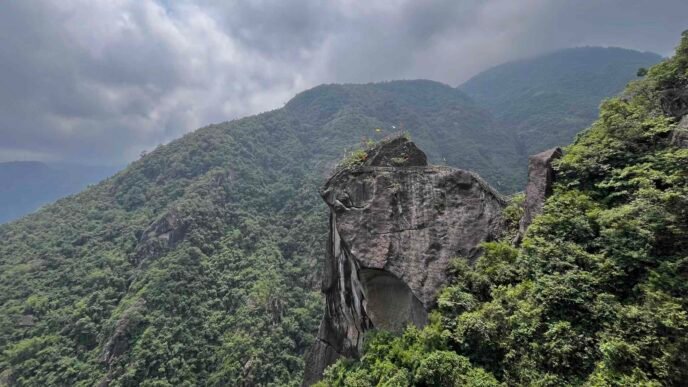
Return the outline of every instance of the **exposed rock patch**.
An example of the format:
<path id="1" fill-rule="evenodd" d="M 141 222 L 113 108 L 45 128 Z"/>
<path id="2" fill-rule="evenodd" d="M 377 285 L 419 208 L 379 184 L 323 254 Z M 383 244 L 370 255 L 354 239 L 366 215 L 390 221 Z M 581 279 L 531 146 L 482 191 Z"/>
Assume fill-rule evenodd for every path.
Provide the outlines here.
<path id="1" fill-rule="evenodd" d="M 138 265 L 146 259 L 158 256 L 176 246 L 184 237 L 189 227 L 179 212 L 175 208 L 171 210 L 154 222 L 144 231 L 142 236 L 131 259 L 134 264 Z"/>
<path id="2" fill-rule="evenodd" d="M 439 290 L 447 281 L 447 270 L 453 257 L 461 257 L 473 261 L 480 254 L 479 243 L 498 238 L 503 231 L 502 211 L 505 200 L 474 173 L 448 167 L 426 166 L 425 155 L 408 140 L 402 138 L 385 144 L 369 153 L 368 165 L 338 172 L 327 183 L 321 193 L 330 210 L 330 227 L 322 287 L 326 300 L 326 308 L 317 340 L 308 356 L 304 384 L 309 385 L 320 378 L 324 369 L 339 357 L 356 357 L 360 353 L 364 331 L 374 328 L 399 331 L 409 324 L 423 326 L 427 320 L 427 313 L 435 304 Z M 390 165 L 390 160 L 406 157 L 408 161 L 403 167 Z"/>
<path id="3" fill-rule="evenodd" d="M 541 213 L 546 199 L 551 195 L 555 177 L 554 169 L 552 164 L 554 160 L 561 158 L 563 154 L 561 149 L 557 147 L 529 157 L 528 176 L 528 181 L 525 192 L 526 196 L 524 204 L 524 214 L 519 223 L 519 231 L 515 242 L 520 242 L 528 227 L 532 222 L 535 217 Z"/>
<path id="4" fill-rule="evenodd" d="M 368 159 L 365 165 L 372 166 L 388 166 L 392 167 L 411 166 L 427 166 L 427 157 L 415 144 L 404 137 L 397 137 L 384 143 L 368 152 Z"/>
<path id="5" fill-rule="evenodd" d="M 688 148 L 688 114 L 682 117 L 682 118 L 673 132 L 671 140 L 672 145 L 684 148 Z"/>
<path id="6" fill-rule="evenodd" d="M 137 299 L 122 315 L 122 317 L 118 320 L 114 331 L 104 346 L 100 359 L 107 366 L 109 370 L 106 376 L 100 381 L 99 386 L 104 387 L 109 385 L 112 377 L 110 373 L 110 367 L 120 356 L 128 351 L 130 346 L 131 340 L 142 322 L 142 316 L 145 312 L 146 308 L 146 304 L 144 299 Z"/>
<path id="7" fill-rule="evenodd" d="M 29 328 L 35 326 L 36 322 L 36 319 L 34 315 L 30 314 L 25 314 L 20 316 L 19 316 L 17 320 L 17 325 L 24 328 Z"/>

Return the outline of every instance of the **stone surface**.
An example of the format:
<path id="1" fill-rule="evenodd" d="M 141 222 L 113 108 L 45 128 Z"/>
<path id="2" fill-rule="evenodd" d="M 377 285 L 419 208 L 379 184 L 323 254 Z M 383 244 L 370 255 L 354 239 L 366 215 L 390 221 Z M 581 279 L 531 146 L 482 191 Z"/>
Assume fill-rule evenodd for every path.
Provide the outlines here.
<path id="1" fill-rule="evenodd" d="M 672 145 L 684 148 L 688 148 L 688 114 L 682 117 L 682 118 L 673 132 L 671 140 Z"/>
<path id="2" fill-rule="evenodd" d="M 30 314 L 24 314 L 26 315 L 21 315 L 17 320 L 17 325 L 21 327 L 31 327 L 35 326 L 36 322 L 36 319 L 34 315 Z"/>
<path id="3" fill-rule="evenodd" d="M 152 223 L 143 233 L 135 249 L 134 253 L 130 259 L 134 265 L 139 265 L 148 258 L 156 257 L 171 249 L 179 243 L 185 236 L 189 228 L 189 226 L 178 211 L 173 208 L 157 220 Z"/>
<path id="4" fill-rule="evenodd" d="M 105 387 L 110 384 L 112 376 L 110 373 L 111 365 L 123 354 L 129 350 L 131 339 L 135 332 L 139 327 L 141 323 L 141 317 L 146 311 L 146 304 L 144 299 L 137 299 L 123 314 L 121 318 L 117 321 L 116 327 L 104 346 L 103 351 L 100 356 L 101 362 L 108 367 L 108 372 L 98 384 L 99 387 Z"/>
<path id="5" fill-rule="evenodd" d="M 661 91 L 660 102 L 661 106 L 665 114 L 674 117 L 679 118 L 687 114 L 688 114 L 688 88 L 674 88 Z"/>
<path id="6" fill-rule="evenodd" d="M 501 212 L 505 204 L 504 199 L 486 183 L 473 173 L 448 167 L 430 166 L 414 166 L 396 167 L 382 162 L 336 173 L 328 182 L 321 193 L 330 210 L 330 226 L 322 287 L 326 300 L 326 308 L 317 339 L 306 360 L 305 385 L 310 385 L 320 378 L 325 367 L 341 356 L 357 357 L 362 346 L 363 333 L 372 328 L 400 331 L 409 324 L 424 325 L 427 320 L 427 311 L 435 305 L 438 292 L 447 281 L 447 270 L 453 257 L 462 257 L 472 261 L 480 254 L 480 242 L 496 239 L 503 231 Z M 413 153 L 416 146 L 405 140 L 401 143 L 414 164 L 425 164 L 425 158 Z M 378 152 L 381 161 L 404 156 L 392 152 Z"/>
<path id="7" fill-rule="evenodd" d="M 398 167 L 405 166 L 423 166 L 427 165 L 427 157 L 415 144 L 404 137 L 400 136 L 384 142 L 368 152 L 368 158 L 364 165 L 373 166 L 394 166 Z"/>
<path id="8" fill-rule="evenodd" d="M 555 176 L 552 162 L 563 155 L 562 150 L 557 147 L 529 157 L 528 174 L 528 180 L 525 193 L 524 214 L 519 223 L 519 231 L 515 241 L 519 243 L 535 216 L 541 213 L 546 199 L 551 195 Z"/>

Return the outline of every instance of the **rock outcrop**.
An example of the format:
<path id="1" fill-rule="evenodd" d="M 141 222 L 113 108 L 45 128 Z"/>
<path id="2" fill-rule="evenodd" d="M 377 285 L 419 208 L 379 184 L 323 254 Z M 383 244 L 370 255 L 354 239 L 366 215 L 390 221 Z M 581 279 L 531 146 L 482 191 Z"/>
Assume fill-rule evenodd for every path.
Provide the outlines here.
<path id="1" fill-rule="evenodd" d="M 415 144 L 404 137 L 400 136 L 392 139 L 368 151 L 368 157 L 364 165 L 373 166 L 388 166 L 392 167 L 415 166 L 427 166 L 427 158 L 424 152 L 417 148 Z"/>
<path id="2" fill-rule="evenodd" d="M 370 151 L 364 165 L 339 171 L 326 184 L 321 193 L 330 210 L 329 235 L 322 287 L 326 300 L 326 308 L 316 342 L 307 357 L 304 385 L 310 385 L 320 378 L 324 369 L 340 357 L 357 357 L 361 349 L 364 332 L 375 327 L 398 332 L 410 323 L 421 327 L 426 323 L 428 311 L 434 306 L 438 292 L 447 280 L 447 270 L 453 257 L 462 257 L 472 261 L 479 255 L 481 242 L 497 239 L 503 231 L 502 211 L 505 200 L 486 183 L 473 173 L 453 168 L 427 165 L 425 155 L 406 139 L 399 138 L 385 143 Z"/>
<path id="3" fill-rule="evenodd" d="M 563 155 L 562 150 L 558 147 L 537 154 L 529 157 L 528 174 L 528 180 L 525 192 L 526 196 L 524 204 L 524 214 L 519 223 L 519 231 L 515 242 L 519 243 L 528 227 L 536 216 L 541 213 L 546 199 L 551 195 L 555 176 L 552 162 Z"/>
<path id="4" fill-rule="evenodd" d="M 139 265 L 148 258 L 155 257 L 161 255 L 166 251 L 170 250 L 180 242 L 185 236 L 189 228 L 188 224 L 176 209 L 172 209 L 163 216 L 151 224 L 143 233 L 135 249 L 134 253 L 130 258 L 133 264 Z"/>
<path id="5" fill-rule="evenodd" d="M 672 134 L 671 143 L 672 145 L 683 148 L 688 148 L 688 114 L 683 116 L 674 130 Z"/>
<path id="6" fill-rule="evenodd" d="M 134 336 L 135 332 L 141 325 L 143 315 L 146 311 L 146 304 L 144 299 L 139 298 L 125 311 L 117 323 L 113 333 L 108 339 L 100 356 L 100 361 L 108 367 L 108 372 L 104 378 L 98 384 L 99 387 L 105 387 L 110 384 L 112 377 L 111 373 L 112 365 L 120 356 L 128 351 L 130 346 L 132 336 Z"/>
<path id="7" fill-rule="evenodd" d="M 679 118 L 687 114 L 688 114 L 688 88 L 684 87 L 672 88 L 661 91 L 660 96 L 660 104 L 665 114 L 672 117 Z"/>

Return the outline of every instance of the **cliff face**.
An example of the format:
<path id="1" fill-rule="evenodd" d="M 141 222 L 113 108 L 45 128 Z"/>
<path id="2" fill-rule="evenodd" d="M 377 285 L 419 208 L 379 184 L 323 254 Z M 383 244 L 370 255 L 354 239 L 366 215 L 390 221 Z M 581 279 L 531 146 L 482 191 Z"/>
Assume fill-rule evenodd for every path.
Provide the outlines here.
<path id="1" fill-rule="evenodd" d="M 305 383 L 310 384 L 319 379 L 323 370 L 340 356 L 357 357 L 361 348 L 363 333 L 372 328 L 399 331 L 410 323 L 421 326 L 427 322 L 427 311 L 434 306 L 438 292 L 447 280 L 447 271 L 451 258 L 458 257 L 473 260 L 479 253 L 479 243 L 497 238 L 503 232 L 501 212 L 505 202 L 501 196 L 477 176 L 467 171 L 446 167 L 426 165 L 425 155 L 406 139 L 396 139 L 370 151 L 368 161 L 361 166 L 341 171 L 333 176 L 323 188 L 322 196 L 330 209 L 330 228 L 322 289 L 326 298 L 326 308 L 317 340 L 308 356 Z"/>
<path id="2" fill-rule="evenodd" d="M 526 196 L 524 206 L 524 214 L 519 223 L 519 231 L 515 242 L 519 243 L 534 218 L 541 213 L 546 199 L 551 195 L 555 178 L 553 162 L 563 156 L 562 150 L 559 147 L 550 149 L 529 157 L 528 172 L 528 181 L 525 192 Z"/>

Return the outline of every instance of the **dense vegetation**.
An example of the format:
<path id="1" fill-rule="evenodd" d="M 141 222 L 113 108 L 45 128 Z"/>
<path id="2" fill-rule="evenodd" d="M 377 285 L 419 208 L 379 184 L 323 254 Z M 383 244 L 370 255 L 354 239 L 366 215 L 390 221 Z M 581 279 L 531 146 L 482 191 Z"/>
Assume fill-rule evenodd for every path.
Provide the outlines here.
<path id="1" fill-rule="evenodd" d="M 425 329 L 408 328 L 400 338 L 381 331 L 370 335 L 361 361 L 341 361 L 328 369 L 325 385 L 364 386 L 462 386 L 521 385 L 544 386 L 580 385 L 597 386 L 682 386 L 688 379 L 688 159 L 688 149 L 675 140 L 686 129 L 677 127 L 677 120 L 688 111 L 675 97 L 688 95 L 688 35 L 686 31 L 674 57 L 651 68 L 644 79 L 631 83 L 622 96 L 603 102 L 598 120 L 569 146 L 557 167 L 558 177 L 554 194 L 548 199 L 543 213 L 530 227 L 521 246 L 513 246 L 508 241 L 485 243 L 484 254 L 472 268 L 461 259 L 455 260 L 453 281 L 442 293 L 430 323 Z M 517 203 L 507 209 L 508 217 L 518 219 L 519 207 Z"/>
<path id="2" fill-rule="evenodd" d="M 459 87 L 480 105 L 488 109 L 495 117 L 501 126 L 507 128 L 514 139 L 521 162 L 525 162 L 527 156 L 557 146 L 570 143 L 581 129 L 590 125 L 597 117 L 598 108 L 601 101 L 622 91 L 627 83 L 634 78 L 639 68 L 646 68 L 661 61 L 660 55 L 617 48 L 582 47 L 557 51 L 534 58 L 503 64 L 479 74 Z"/>

